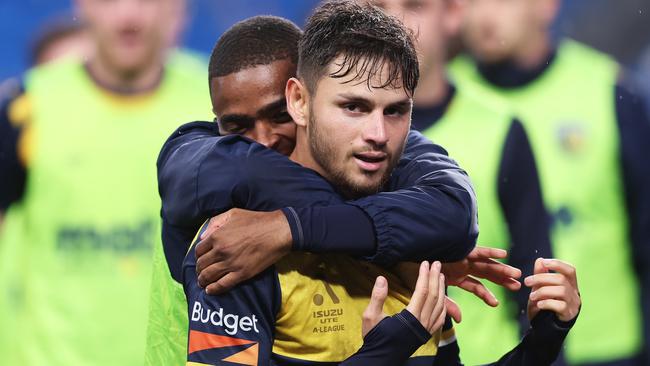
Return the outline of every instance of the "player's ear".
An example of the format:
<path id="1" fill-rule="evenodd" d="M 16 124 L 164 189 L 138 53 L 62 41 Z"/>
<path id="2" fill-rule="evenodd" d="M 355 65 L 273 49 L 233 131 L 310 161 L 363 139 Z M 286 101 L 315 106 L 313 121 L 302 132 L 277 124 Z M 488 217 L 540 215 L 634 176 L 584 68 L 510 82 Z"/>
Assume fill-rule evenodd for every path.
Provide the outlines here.
<path id="1" fill-rule="evenodd" d="M 303 83 L 298 78 L 290 78 L 287 83 L 285 93 L 288 111 L 295 123 L 299 126 L 305 127 L 308 120 L 308 99 L 309 97 L 307 89 Z"/>

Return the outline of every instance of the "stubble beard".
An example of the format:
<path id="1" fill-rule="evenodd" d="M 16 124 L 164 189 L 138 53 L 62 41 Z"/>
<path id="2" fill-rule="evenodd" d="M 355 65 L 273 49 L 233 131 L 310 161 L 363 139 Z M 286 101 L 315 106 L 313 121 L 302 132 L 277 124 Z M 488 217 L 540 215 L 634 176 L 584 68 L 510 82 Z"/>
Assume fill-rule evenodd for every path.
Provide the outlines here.
<path id="1" fill-rule="evenodd" d="M 343 171 L 336 168 L 336 164 L 337 152 L 331 141 L 320 129 L 313 112 L 310 110 L 308 139 L 310 151 L 314 160 L 322 169 L 327 175 L 325 178 L 348 199 L 355 199 L 379 193 L 389 179 L 402 153 L 403 148 L 396 157 L 389 153 L 389 161 L 388 166 L 382 177 L 375 184 L 361 185 L 355 182 Z M 347 159 L 347 156 L 343 156 L 342 159 Z"/>

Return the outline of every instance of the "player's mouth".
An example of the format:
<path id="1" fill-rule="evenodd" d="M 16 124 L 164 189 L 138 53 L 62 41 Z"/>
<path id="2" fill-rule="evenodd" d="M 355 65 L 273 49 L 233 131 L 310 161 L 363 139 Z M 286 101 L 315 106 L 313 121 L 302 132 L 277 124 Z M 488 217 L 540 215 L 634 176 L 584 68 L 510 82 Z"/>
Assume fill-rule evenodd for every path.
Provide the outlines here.
<path id="1" fill-rule="evenodd" d="M 353 155 L 356 162 L 360 169 L 364 171 L 370 172 L 374 172 L 378 171 L 386 164 L 388 156 L 386 153 L 380 152 L 364 152 L 362 153 L 357 153 Z"/>
<path id="2" fill-rule="evenodd" d="M 125 28 L 120 30 L 118 34 L 119 40 L 123 46 L 131 48 L 132 47 L 139 46 L 141 42 L 141 33 L 137 29 L 133 28 Z"/>

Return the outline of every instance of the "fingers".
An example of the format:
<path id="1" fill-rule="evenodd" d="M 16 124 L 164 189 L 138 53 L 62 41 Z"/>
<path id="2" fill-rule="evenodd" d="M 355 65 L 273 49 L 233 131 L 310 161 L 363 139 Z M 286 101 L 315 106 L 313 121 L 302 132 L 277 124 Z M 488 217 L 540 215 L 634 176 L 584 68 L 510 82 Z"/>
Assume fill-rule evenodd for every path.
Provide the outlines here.
<path id="1" fill-rule="evenodd" d="M 552 299 L 548 299 L 537 302 L 537 307 L 542 310 L 548 310 L 553 312 L 557 314 L 562 314 L 566 313 L 568 309 L 568 305 L 565 301 Z M 561 315 L 557 315 L 559 316 L 560 320 L 567 321 L 571 319 L 564 319 Z"/>
<path id="2" fill-rule="evenodd" d="M 478 280 L 469 276 L 461 282 L 458 286 L 464 290 L 474 294 L 476 296 L 482 300 L 488 305 L 492 307 L 496 307 L 499 303 L 493 293 Z"/>
<path id="3" fill-rule="evenodd" d="M 441 288 L 440 280 L 442 276 L 440 273 L 441 266 L 440 262 L 434 262 L 428 274 L 429 279 L 428 282 L 428 288 L 427 297 L 422 308 L 420 321 L 426 326 L 430 325 L 431 321 L 436 318 L 433 314 L 434 310 L 439 306 L 439 302 L 444 299 L 444 281 L 442 284 L 442 299 L 439 295 Z"/>
<path id="4" fill-rule="evenodd" d="M 446 313 L 446 301 L 444 279 L 444 275 L 440 273 L 438 280 L 437 293 L 433 292 L 430 294 L 436 294 L 436 304 L 429 318 L 429 332 L 432 334 L 439 329 L 442 325 L 436 327 L 437 324 L 442 313 Z M 436 280 L 430 279 L 430 282 Z"/>
<path id="5" fill-rule="evenodd" d="M 196 258 L 199 258 L 207 253 L 212 249 L 212 243 L 214 242 L 208 239 L 211 237 L 212 233 L 208 234 L 208 230 L 206 230 L 201 236 L 201 240 L 200 242 L 196 244 L 195 253 Z"/>
<path id="6" fill-rule="evenodd" d="M 539 301 L 549 299 L 563 299 L 566 295 L 566 291 L 567 291 L 566 287 L 562 286 L 546 286 L 540 288 L 535 291 L 531 292 L 529 299 L 532 301 Z"/>
<path id="7" fill-rule="evenodd" d="M 428 287 L 429 277 L 429 263 L 425 261 L 420 264 L 418 277 L 413 295 L 406 309 L 412 314 L 417 317 L 421 314 L 422 308 L 427 298 Z"/>
<path id="8" fill-rule="evenodd" d="M 383 312 L 383 306 L 388 294 L 388 284 L 386 279 L 382 276 L 377 276 L 371 295 L 371 298 L 367 307 L 362 315 L 362 335 L 365 337 L 372 328 L 373 328 L 386 316 Z"/>
<path id="9" fill-rule="evenodd" d="M 445 297 L 445 303 L 446 313 L 451 316 L 453 320 L 457 323 L 460 323 L 462 320 L 462 313 L 460 308 L 457 303 L 450 298 L 446 296 Z"/>
<path id="10" fill-rule="evenodd" d="M 512 291 L 518 291 L 522 286 L 521 282 L 515 279 L 509 278 L 510 279 L 505 279 L 500 285 Z"/>
<path id="11" fill-rule="evenodd" d="M 534 265 L 534 269 L 533 273 L 536 274 L 548 273 L 548 269 L 544 266 L 544 259 L 542 258 L 537 258 Z"/>
<path id="12" fill-rule="evenodd" d="M 493 259 L 486 259 L 484 260 L 479 260 L 470 262 L 470 270 L 472 275 L 487 279 L 512 278 L 520 278 L 522 274 L 521 270 L 517 268 L 497 261 Z"/>
<path id="13" fill-rule="evenodd" d="M 195 251 L 197 259 L 210 251 L 213 247 L 217 240 L 217 238 L 213 235 L 218 229 L 224 225 L 227 220 L 225 215 L 227 215 L 230 211 L 215 217 L 211 218 L 206 229 L 200 236 L 200 242 L 196 246 Z"/>
<path id="14" fill-rule="evenodd" d="M 388 289 L 387 280 L 383 276 L 379 276 L 376 280 L 375 284 L 373 288 L 370 301 L 365 311 L 369 315 L 378 316 L 383 313 L 383 309 L 384 303 L 388 295 Z"/>
<path id="15" fill-rule="evenodd" d="M 440 314 L 429 331 L 431 335 L 433 335 L 444 326 L 446 320 L 446 316 L 448 312 L 448 308 L 447 310 L 445 305 Z"/>
<path id="16" fill-rule="evenodd" d="M 211 265 L 216 264 L 223 258 L 217 250 L 214 250 L 214 245 L 210 236 L 203 241 L 198 244 L 206 243 L 204 247 L 210 249 L 202 254 L 199 254 L 197 249 L 196 257 L 197 255 L 196 268 L 196 272 L 199 273 L 203 272 L 207 267 Z"/>
<path id="17" fill-rule="evenodd" d="M 541 274 L 536 274 L 525 278 L 524 282 L 526 286 L 531 288 L 534 290 L 542 286 L 558 286 L 566 284 L 566 279 L 563 275 L 555 273 L 543 273 Z"/>
<path id="18" fill-rule="evenodd" d="M 574 266 L 560 260 L 539 258 L 535 263 L 535 275 L 529 277 L 525 279 L 525 284 L 533 289 L 529 298 L 529 309 L 540 309 L 553 311 L 561 321 L 568 321 L 575 318 L 579 311 L 581 304 L 580 296 L 577 285 L 576 271 Z M 534 317 L 536 314 L 528 315 Z"/>
<path id="19" fill-rule="evenodd" d="M 551 270 L 566 276 L 567 280 L 574 285 L 577 285 L 577 276 L 575 267 L 570 264 L 560 260 L 554 259 L 542 259 L 543 265 L 547 270 Z"/>
<path id="20" fill-rule="evenodd" d="M 220 278 L 217 282 L 209 284 L 205 289 L 206 293 L 209 295 L 218 295 L 228 291 L 243 281 L 244 281 L 248 278 L 243 277 L 242 272 L 230 272 Z"/>
<path id="21" fill-rule="evenodd" d="M 468 256 L 468 259 L 482 259 L 480 258 L 487 259 L 491 258 L 498 259 L 503 259 L 507 257 L 508 253 L 506 250 L 494 248 L 477 246 Z"/>
<path id="22" fill-rule="evenodd" d="M 198 274 L 198 282 L 200 287 L 205 288 L 209 285 L 218 281 L 222 279 L 222 277 L 226 275 L 227 271 L 225 267 L 224 267 L 222 263 L 216 263 L 208 266 L 202 270 Z"/>

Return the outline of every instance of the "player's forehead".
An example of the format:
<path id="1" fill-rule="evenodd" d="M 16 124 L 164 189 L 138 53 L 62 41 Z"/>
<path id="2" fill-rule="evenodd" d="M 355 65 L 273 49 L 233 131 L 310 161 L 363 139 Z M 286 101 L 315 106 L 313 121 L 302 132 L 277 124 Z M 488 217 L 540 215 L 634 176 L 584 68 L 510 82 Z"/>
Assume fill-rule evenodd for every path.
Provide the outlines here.
<path id="1" fill-rule="evenodd" d="M 415 10 L 422 6 L 429 5 L 442 0 L 359 0 L 359 1 L 371 4 L 386 10 Z"/>
<path id="2" fill-rule="evenodd" d="M 287 80 L 295 74 L 295 65 L 289 60 L 278 60 L 266 65 L 259 65 L 243 69 L 228 75 L 213 78 L 210 83 L 212 94 L 213 107 L 218 114 L 229 113 L 255 115 L 271 106 L 278 105 L 278 101 L 284 101 L 284 92 Z"/>
<path id="3" fill-rule="evenodd" d="M 404 87 L 401 74 L 395 74 L 395 69 L 389 60 L 385 59 L 360 58 L 351 60 L 345 55 L 341 54 L 328 64 L 325 75 L 319 80 L 317 91 L 325 91 L 329 96 L 347 99 L 361 99 L 380 104 L 392 104 L 411 100 Z"/>

